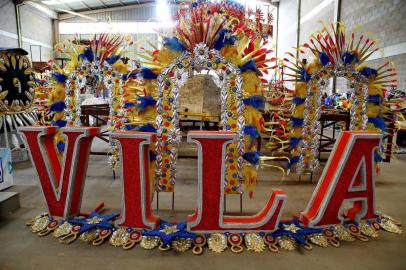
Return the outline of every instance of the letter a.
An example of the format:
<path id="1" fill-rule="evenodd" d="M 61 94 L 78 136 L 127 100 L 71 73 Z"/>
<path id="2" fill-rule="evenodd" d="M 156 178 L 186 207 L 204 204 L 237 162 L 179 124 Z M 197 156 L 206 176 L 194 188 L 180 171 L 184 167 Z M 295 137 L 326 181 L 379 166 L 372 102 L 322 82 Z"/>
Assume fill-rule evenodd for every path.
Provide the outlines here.
<path id="1" fill-rule="evenodd" d="M 342 222 L 346 218 L 357 222 L 361 219 L 371 219 L 376 217 L 375 213 L 374 196 L 375 177 L 374 160 L 374 151 L 380 145 L 381 135 L 376 133 L 356 132 L 342 132 L 336 143 L 316 188 L 308 205 L 305 211 L 300 213 L 300 220 L 304 225 L 318 227 L 331 224 L 337 224 Z"/>
<path id="2" fill-rule="evenodd" d="M 188 133 L 188 142 L 195 142 L 198 146 L 198 206 L 196 212 L 192 215 L 188 216 L 188 229 L 195 232 L 228 231 L 272 231 L 276 229 L 282 214 L 286 196 L 282 190 L 273 190 L 267 203 L 263 209 L 255 215 L 251 216 L 224 216 L 224 197 L 225 175 L 226 163 L 225 165 L 226 148 L 232 141 L 236 134 L 229 132 L 195 132 L 193 131 Z"/>
<path id="3" fill-rule="evenodd" d="M 121 154 L 123 192 L 124 196 L 121 218 L 118 222 L 120 226 L 132 227 L 139 229 L 153 229 L 159 220 L 158 217 L 151 214 L 150 182 L 148 170 L 149 166 L 149 146 L 154 135 L 153 133 L 139 132 L 116 132 L 112 134 L 112 139 L 118 141 Z"/>
<path id="4" fill-rule="evenodd" d="M 54 137 L 58 129 L 55 127 L 33 126 L 35 127 L 22 127 L 18 129 L 24 136 L 30 153 L 32 162 L 38 174 L 40 183 L 44 194 L 50 215 L 66 218 L 79 214 L 88 161 L 92 140 L 99 132 L 99 128 L 89 127 L 77 127 L 61 128 L 62 132 L 67 139 L 66 141 L 64 157 L 61 164 L 59 160 L 57 150 L 54 144 Z"/>

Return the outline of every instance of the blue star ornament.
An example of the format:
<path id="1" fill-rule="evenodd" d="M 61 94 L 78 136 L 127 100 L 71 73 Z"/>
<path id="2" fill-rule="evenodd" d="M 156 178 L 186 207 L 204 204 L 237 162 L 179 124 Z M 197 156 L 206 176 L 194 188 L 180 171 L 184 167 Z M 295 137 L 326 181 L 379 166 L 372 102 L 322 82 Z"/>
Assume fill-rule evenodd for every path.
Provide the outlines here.
<path id="1" fill-rule="evenodd" d="M 181 222 L 177 224 L 174 224 L 161 220 L 159 225 L 157 229 L 148 231 L 143 229 L 142 234 L 144 236 L 158 236 L 162 240 L 163 246 L 166 246 L 171 243 L 174 239 L 178 238 L 191 239 L 195 239 L 196 235 L 193 233 L 186 231 L 186 221 Z"/>
<path id="2" fill-rule="evenodd" d="M 80 231 L 78 233 L 79 235 L 85 232 L 90 230 L 99 228 L 106 229 L 113 229 L 114 226 L 108 221 L 110 221 L 114 220 L 118 215 L 119 214 L 104 215 L 100 215 L 95 211 L 93 211 L 88 217 L 80 219 L 70 219 L 69 222 L 70 223 L 74 225 L 80 225 L 81 227 Z"/>
<path id="3" fill-rule="evenodd" d="M 289 236 L 296 240 L 300 245 L 304 245 L 306 243 L 306 239 L 305 236 L 312 234 L 318 233 L 322 233 L 324 231 L 321 229 L 306 227 L 302 226 L 298 220 L 296 219 L 291 220 L 293 221 L 285 222 L 281 222 L 279 225 L 279 229 L 271 234 L 275 237 L 285 236 Z"/>

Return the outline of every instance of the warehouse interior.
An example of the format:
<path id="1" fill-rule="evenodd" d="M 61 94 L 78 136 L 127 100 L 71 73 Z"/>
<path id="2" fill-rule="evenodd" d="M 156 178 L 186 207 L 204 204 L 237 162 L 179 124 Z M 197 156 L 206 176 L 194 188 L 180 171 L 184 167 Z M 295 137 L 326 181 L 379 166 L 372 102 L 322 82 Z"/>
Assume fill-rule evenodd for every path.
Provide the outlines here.
<path id="1" fill-rule="evenodd" d="M 220 254 L 206 250 L 199 257 L 190 250 L 183 253 L 155 249 L 147 250 L 137 246 L 130 250 L 114 247 L 107 243 L 96 247 L 78 240 L 70 244 L 63 244 L 53 236 L 39 237 L 27 229 L 26 223 L 33 217 L 49 211 L 40 183 L 34 155 L 20 138 L 10 113 L 6 111 L 1 113 L 1 149 L 7 149 L 12 161 L 12 183 L 0 192 L 0 269 L 83 269 L 163 269 L 263 269 L 267 268 L 292 269 L 406 269 L 406 239 L 404 233 L 398 234 L 379 232 L 379 237 L 366 241 L 342 242 L 339 248 L 313 246 L 312 251 L 300 247 L 290 252 L 285 250 L 257 252 L 246 250 L 239 254 L 231 252 L 231 244 Z M 248 10 L 260 10 L 265 15 L 264 24 L 273 26 L 264 48 L 271 50 L 275 67 L 262 77 L 270 91 L 279 87 L 295 89 L 297 81 L 289 81 L 286 76 L 288 69 L 280 63 L 291 57 L 298 59 L 292 66 L 311 59 L 299 59 L 301 52 L 309 48 L 302 44 L 313 46 L 319 29 L 328 29 L 339 22 L 349 34 L 354 28 L 373 37 L 378 49 L 371 51 L 363 65 L 379 71 L 385 64 L 393 67 L 390 75 L 396 78 L 396 83 L 390 80 L 392 93 L 400 96 L 391 108 L 396 111 L 392 125 L 385 124 L 392 130 L 384 132 L 385 155 L 375 169 L 374 196 L 377 211 L 386 213 L 402 224 L 406 224 L 406 185 L 404 176 L 406 161 L 406 126 L 404 117 L 406 112 L 406 0 L 265 0 L 257 1 L 235 0 Z M 66 45 L 81 41 L 82 45 L 103 34 L 122 35 L 127 44 L 120 54 L 127 61 L 134 61 L 135 66 L 142 65 L 141 54 L 160 50 L 178 20 L 178 11 L 194 6 L 192 0 L 0 0 L 0 49 L 23 49 L 35 72 L 44 73 L 51 79 L 56 66 L 63 67 L 72 60 L 67 52 L 72 53 Z M 268 146 L 274 135 L 265 134 L 271 129 L 266 123 L 281 120 L 271 116 L 271 120 L 265 117 L 265 131 L 260 132 L 257 150 L 264 156 L 255 167 L 257 176 L 254 195 L 224 195 L 227 215 L 254 215 L 265 206 L 273 189 L 282 189 L 288 197 L 281 220 L 296 217 L 304 210 L 324 173 L 336 149 L 333 145 L 344 124 L 338 120 L 333 128 L 322 121 L 331 142 L 327 151 L 318 153 L 320 169 L 308 173 L 298 174 L 286 164 L 285 155 Z M 79 119 L 87 126 L 99 126 L 105 133 L 92 141 L 80 213 L 89 213 L 102 203 L 101 213 L 120 213 L 123 206 L 123 167 L 110 168 L 111 144 L 107 127 L 111 120 L 94 113 L 85 120 Z M 156 192 L 152 195 L 151 212 L 170 222 L 183 221 L 195 211 L 200 190 L 197 179 L 202 166 L 198 161 L 198 147 L 186 138 L 191 130 L 206 130 L 213 126 L 211 122 L 199 119 L 183 131 L 176 171 L 176 192 Z M 347 79 L 333 77 L 329 80 L 326 95 L 345 94 L 348 89 Z M 269 112 L 275 106 L 271 101 L 261 113 Z M 45 112 L 35 112 L 38 118 L 50 116 Z M 320 134 L 308 134 L 317 141 L 324 136 Z M 364 49 L 372 44 L 366 41 Z M 209 100 L 220 100 L 218 96 Z M 194 96 L 193 88 L 189 95 Z"/>

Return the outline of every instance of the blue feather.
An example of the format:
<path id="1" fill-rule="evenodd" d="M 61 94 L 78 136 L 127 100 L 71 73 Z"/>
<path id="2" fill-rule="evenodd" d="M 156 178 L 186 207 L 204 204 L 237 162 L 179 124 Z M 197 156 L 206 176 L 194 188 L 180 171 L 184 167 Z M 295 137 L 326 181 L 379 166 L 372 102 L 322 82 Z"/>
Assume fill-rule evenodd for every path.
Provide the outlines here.
<path id="1" fill-rule="evenodd" d="M 319 55 L 319 59 L 321 64 L 324 66 L 326 66 L 329 62 L 330 64 L 330 60 L 327 54 L 328 53 L 322 52 Z"/>
<path id="2" fill-rule="evenodd" d="M 140 75 L 145 79 L 157 79 L 158 75 L 154 73 L 151 69 L 143 67 L 140 72 Z"/>
<path id="3" fill-rule="evenodd" d="M 369 78 L 373 78 L 377 76 L 378 74 L 377 70 L 372 68 L 366 67 L 361 70 L 360 69 L 360 74 L 361 74 L 366 77 Z"/>
<path id="4" fill-rule="evenodd" d="M 52 126 L 63 127 L 65 127 L 67 123 L 67 121 L 63 120 L 59 120 L 55 121 L 51 121 Z"/>
<path id="5" fill-rule="evenodd" d="M 223 29 L 220 30 L 218 38 L 215 42 L 213 46 L 215 50 L 220 50 L 226 45 L 234 45 L 236 38 L 235 36 L 231 35 L 231 31 L 223 28 Z"/>
<path id="6" fill-rule="evenodd" d="M 255 152 L 248 152 L 244 153 L 243 158 L 247 161 L 253 165 L 258 165 L 259 163 L 260 157 L 260 153 L 257 151 L 253 151 Z"/>
<path id="7" fill-rule="evenodd" d="M 112 65 L 120 59 L 120 56 L 118 55 L 113 55 L 110 57 L 106 58 L 106 62 L 111 65 Z"/>
<path id="8" fill-rule="evenodd" d="M 156 100 L 151 96 L 138 96 L 137 100 L 140 102 L 135 106 L 141 110 L 146 110 L 144 109 L 148 106 L 154 106 L 156 104 Z"/>
<path id="9" fill-rule="evenodd" d="M 300 158 L 300 156 L 292 156 L 289 161 L 287 165 L 288 168 L 291 168 L 295 163 L 299 162 Z"/>
<path id="10" fill-rule="evenodd" d="M 246 63 L 238 68 L 241 70 L 239 71 L 244 72 L 250 70 L 256 72 L 259 76 L 261 73 L 257 67 L 255 61 L 252 59 Z"/>
<path id="11" fill-rule="evenodd" d="M 244 129 L 244 133 L 246 136 L 250 136 L 252 139 L 256 139 L 257 138 L 260 136 L 259 132 L 258 132 L 256 127 L 252 125 L 245 125 Z"/>
<path id="12" fill-rule="evenodd" d="M 381 97 L 378 93 L 378 95 L 369 95 L 368 98 L 368 102 L 371 102 L 379 105 L 380 103 L 381 105 Z"/>
<path id="13" fill-rule="evenodd" d="M 374 151 L 374 161 L 377 162 L 381 162 L 383 160 L 381 155 L 376 151 Z"/>
<path id="14" fill-rule="evenodd" d="M 54 103 L 50 106 L 50 111 L 56 112 L 60 112 L 64 110 L 66 107 L 65 103 L 63 101 L 59 101 Z"/>
<path id="15" fill-rule="evenodd" d="M 136 104 L 132 102 L 127 102 L 124 104 L 124 108 L 127 108 L 125 109 L 130 108 L 137 106 L 136 105 Z"/>
<path id="16" fill-rule="evenodd" d="M 59 152 L 63 152 L 65 148 L 65 142 L 61 141 L 59 141 L 56 145 Z"/>
<path id="17" fill-rule="evenodd" d="M 299 105 L 304 103 L 305 102 L 305 98 L 303 98 L 303 99 L 297 96 L 295 96 L 292 101 L 294 104 Z"/>
<path id="18" fill-rule="evenodd" d="M 293 137 L 291 137 L 290 140 L 290 146 L 292 149 L 296 148 L 301 140 L 301 138 Z"/>
<path id="19" fill-rule="evenodd" d="M 137 129 L 137 131 L 142 132 L 149 132 L 156 133 L 157 130 L 156 129 L 153 125 L 149 124 L 145 124 L 147 125 L 139 126 Z"/>
<path id="20" fill-rule="evenodd" d="M 156 155 L 153 151 L 149 151 L 149 161 L 151 162 L 156 160 Z"/>
<path id="21" fill-rule="evenodd" d="M 61 83 L 65 83 L 67 79 L 67 76 L 63 75 L 65 74 L 57 73 L 53 73 L 52 75 L 57 81 L 57 82 Z"/>
<path id="22" fill-rule="evenodd" d="M 173 51 L 182 52 L 186 50 L 186 48 L 184 44 L 180 41 L 179 40 L 179 39 L 175 37 L 170 37 L 172 38 L 165 37 L 164 40 L 163 45 L 168 47 L 169 48 Z"/>
<path id="23" fill-rule="evenodd" d="M 264 109 L 265 107 L 265 97 L 264 97 L 260 95 L 255 95 L 244 99 L 243 101 L 245 106 L 251 106 L 257 109 Z"/>
<path id="24" fill-rule="evenodd" d="M 94 60 L 94 56 L 93 52 L 90 47 L 86 49 L 84 53 L 81 54 L 77 57 L 80 59 L 86 59 L 90 62 L 93 62 Z"/>
<path id="25" fill-rule="evenodd" d="M 125 125 L 125 129 L 128 131 L 135 129 L 137 127 L 134 125 Z"/>
<path id="26" fill-rule="evenodd" d="M 303 118 L 299 118 L 293 117 L 291 118 L 292 124 L 292 126 L 295 127 L 299 127 L 303 126 L 304 119 Z"/>
<path id="27" fill-rule="evenodd" d="M 302 67 L 299 71 L 300 77 L 300 81 L 308 82 L 311 78 L 311 75 L 303 68 Z"/>
<path id="28" fill-rule="evenodd" d="M 348 52 L 346 52 L 342 55 L 342 59 L 345 65 L 346 64 L 350 64 L 355 61 L 356 62 L 360 61 L 359 60 L 358 58 L 354 53 L 350 52 L 346 51 Z"/>
<path id="29" fill-rule="evenodd" d="M 384 121 L 383 119 L 379 117 L 375 118 L 370 117 L 369 119 L 368 117 L 368 122 L 373 124 L 376 128 L 378 128 L 382 130 L 386 130 L 386 126 Z"/>

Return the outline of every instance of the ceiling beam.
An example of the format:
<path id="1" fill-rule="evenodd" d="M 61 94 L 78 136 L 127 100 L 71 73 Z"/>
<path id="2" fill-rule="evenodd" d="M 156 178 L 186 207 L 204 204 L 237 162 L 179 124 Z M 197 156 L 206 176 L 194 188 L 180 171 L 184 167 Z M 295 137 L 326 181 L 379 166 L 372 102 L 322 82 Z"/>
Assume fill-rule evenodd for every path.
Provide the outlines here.
<path id="1" fill-rule="evenodd" d="M 85 1 L 80 1 L 81 4 L 85 6 L 88 10 L 92 10 L 93 9 L 84 2 Z"/>
<path id="2" fill-rule="evenodd" d="M 146 7 L 152 6 L 156 3 L 153 1 L 151 2 L 139 4 L 132 4 L 130 5 L 113 7 L 96 9 L 90 10 L 89 11 L 75 12 L 78 14 L 84 15 L 88 15 L 98 13 L 115 11 L 124 10 L 135 8 Z M 66 14 L 60 14 L 59 19 L 60 20 L 64 20 L 73 18 L 76 15 Z"/>
<path id="3" fill-rule="evenodd" d="M 100 2 L 103 6 L 104 8 L 108 8 L 108 7 L 102 0 L 98 0 L 98 2 Z"/>

